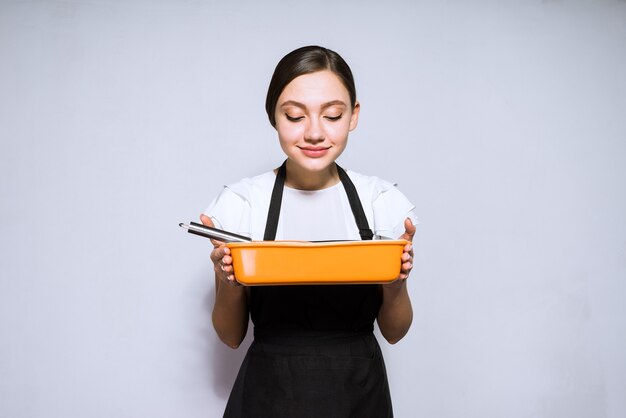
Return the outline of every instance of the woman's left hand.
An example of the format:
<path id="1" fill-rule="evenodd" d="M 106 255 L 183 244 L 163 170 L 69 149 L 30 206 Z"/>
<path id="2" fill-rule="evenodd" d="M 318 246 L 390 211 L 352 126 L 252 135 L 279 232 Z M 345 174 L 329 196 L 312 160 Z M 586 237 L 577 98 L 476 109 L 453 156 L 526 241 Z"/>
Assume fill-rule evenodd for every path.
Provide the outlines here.
<path id="1" fill-rule="evenodd" d="M 394 344 L 402 338 L 406 333 L 411 325 L 413 314 L 410 300 L 406 284 L 407 279 L 413 266 L 413 253 L 412 242 L 416 229 L 411 220 L 407 218 L 404 223 L 405 229 L 405 233 L 398 239 L 404 239 L 410 241 L 405 245 L 401 260 L 401 270 L 399 276 L 394 282 L 382 285 L 383 295 L 383 301 L 377 319 L 381 333 L 390 343 Z"/>
<path id="2" fill-rule="evenodd" d="M 404 251 L 401 257 L 402 264 L 400 274 L 398 278 L 400 280 L 406 280 L 408 277 L 413 266 L 413 256 L 414 254 L 412 245 L 412 241 L 416 231 L 416 228 L 413 224 L 410 218 L 406 218 L 404 223 L 405 229 L 405 233 L 398 239 L 404 239 L 410 241 L 404 246 Z"/>

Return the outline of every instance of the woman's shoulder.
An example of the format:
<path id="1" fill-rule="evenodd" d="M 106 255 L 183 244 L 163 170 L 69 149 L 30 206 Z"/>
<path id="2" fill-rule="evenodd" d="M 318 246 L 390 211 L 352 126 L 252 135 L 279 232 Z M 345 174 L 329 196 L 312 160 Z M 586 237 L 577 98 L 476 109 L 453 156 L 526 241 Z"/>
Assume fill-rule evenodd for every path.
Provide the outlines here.
<path id="1" fill-rule="evenodd" d="M 349 170 L 347 172 L 356 187 L 362 202 L 369 202 L 374 229 L 376 234 L 388 237 L 400 237 L 404 232 L 404 221 L 407 217 L 410 218 L 414 225 L 418 224 L 418 219 L 414 211 L 415 207 L 403 193 L 398 189 L 397 184 L 388 181 L 375 176 L 365 175 Z"/>
<path id="2" fill-rule="evenodd" d="M 393 190 L 397 190 L 397 184 L 388 181 L 376 176 L 362 174 L 348 169 L 346 171 L 352 181 L 359 192 L 360 193 L 367 193 L 374 200 L 383 193 Z"/>
<path id="3" fill-rule="evenodd" d="M 240 197 L 240 198 L 249 202 L 259 195 L 264 196 L 272 189 L 275 179 L 275 175 L 273 171 L 269 171 L 252 177 L 246 177 L 234 183 L 228 184 L 224 186 L 225 191 L 231 192 Z"/>
<path id="4" fill-rule="evenodd" d="M 256 209 L 268 206 L 269 198 L 275 177 L 274 172 L 270 171 L 253 177 L 246 177 L 236 182 L 224 186 L 221 192 L 216 196 L 203 213 L 213 219 L 216 226 L 237 233 L 251 237 L 256 233 L 258 236 L 258 231 L 252 229 L 251 222 L 255 222 L 260 212 Z"/>

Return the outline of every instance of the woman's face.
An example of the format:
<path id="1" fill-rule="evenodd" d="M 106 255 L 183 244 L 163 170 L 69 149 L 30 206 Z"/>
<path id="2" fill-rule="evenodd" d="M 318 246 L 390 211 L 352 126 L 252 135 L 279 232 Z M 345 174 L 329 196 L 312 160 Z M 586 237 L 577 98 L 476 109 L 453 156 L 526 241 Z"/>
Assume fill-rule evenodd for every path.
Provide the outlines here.
<path id="1" fill-rule="evenodd" d="M 360 108 L 358 102 L 353 110 L 351 106 L 349 92 L 334 73 L 326 70 L 303 75 L 296 78 L 285 87 L 278 99 L 276 109 L 276 126 L 281 147 L 289 159 L 301 170 L 312 173 L 327 170 L 341 154 L 347 145 L 348 134 L 356 127 Z"/>

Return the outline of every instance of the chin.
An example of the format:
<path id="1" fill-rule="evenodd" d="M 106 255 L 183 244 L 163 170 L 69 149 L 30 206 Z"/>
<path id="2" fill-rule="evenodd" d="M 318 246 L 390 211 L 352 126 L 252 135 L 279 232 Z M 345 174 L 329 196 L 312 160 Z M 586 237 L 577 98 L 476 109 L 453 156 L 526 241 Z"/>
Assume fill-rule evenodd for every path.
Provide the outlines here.
<path id="1" fill-rule="evenodd" d="M 325 170 L 329 168 L 335 162 L 335 158 L 327 157 L 326 158 L 310 159 L 302 160 L 302 159 L 293 161 L 298 165 L 308 171 L 313 172 L 320 172 Z"/>

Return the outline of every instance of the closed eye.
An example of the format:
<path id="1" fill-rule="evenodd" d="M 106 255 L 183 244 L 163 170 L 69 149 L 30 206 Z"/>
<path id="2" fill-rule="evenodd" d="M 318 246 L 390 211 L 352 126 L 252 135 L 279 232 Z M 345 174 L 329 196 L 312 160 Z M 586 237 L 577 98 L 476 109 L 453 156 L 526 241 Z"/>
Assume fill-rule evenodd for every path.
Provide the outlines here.
<path id="1" fill-rule="evenodd" d="M 297 122 L 303 119 L 304 117 L 305 116 L 293 117 L 292 117 L 285 113 L 285 116 L 288 121 L 293 122 Z"/>
<path id="2" fill-rule="evenodd" d="M 341 114 L 337 116 L 326 116 L 325 118 L 330 121 L 337 121 L 341 119 L 343 115 L 344 114 Z"/>

